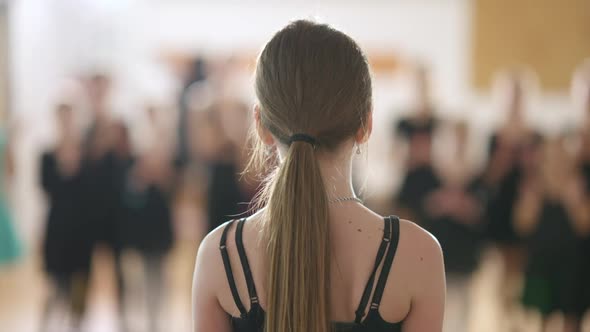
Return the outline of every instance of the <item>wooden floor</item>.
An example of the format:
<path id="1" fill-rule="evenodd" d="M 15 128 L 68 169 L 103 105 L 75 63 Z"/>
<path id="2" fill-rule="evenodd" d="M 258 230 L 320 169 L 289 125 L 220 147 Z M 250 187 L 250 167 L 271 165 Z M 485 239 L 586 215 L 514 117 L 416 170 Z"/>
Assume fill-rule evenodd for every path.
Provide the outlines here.
<path id="1" fill-rule="evenodd" d="M 25 261 L 17 265 L 0 268 L 0 331 L 30 332 L 35 331 L 41 331 L 40 324 L 44 301 L 48 294 L 50 285 L 41 271 L 39 260 L 35 257 L 28 257 Z M 196 245 L 189 243 L 182 243 L 177 246 L 166 263 L 166 294 L 162 304 L 161 331 L 190 331 L 190 292 L 193 262 Z M 118 331 L 117 314 L 115 298 L 116 290 L 113 274 L 112 261 L 107 252 L 102 252 L 95 255 L 94 272 L 91 282 L 92 286 L 87 317 L 83 325 L 84 331 L 93 332 L 113 332 Z M 141 296 L 143 291 L 140 287 L 129 287 L 131 300 L 128 306 L 128 320 L 132 331 L 148 331 L 144 322 L 145 310 Z M 139 267 L 139 263 L 132 263 L 128 270 L 137 270 L 126 273 L 139 280 Z M 50 321 L 49 331 L 58 331 L 59 317 L 54 316 Z"/>
<path id="2" fill-rule="evenodd" d="M 512 309 L 510 316 L 504 311 L 499 299 L 502 268 L 498 254 L 493 250 L 489 250 L 485 256 L 481 267 L 472 280 L 459 284 L 464 286 L 458 290 L 450 283 L 447 310 L 448 318 L 446 332 L 470 331 L 485 332 L 510 331 L 539 331 L 538 325 L 533 317 L 527 318 L 519 309 Z M 28 255 L 24 261 L 17 265 L 0 269 L 0 331 L 32 332 L 40 330 L 40 319 L 43 303 L 47 293 L 48 286 L 40 267 L 39 258 L 34 255 Z M 166 264 L 166 295 L 160 321 L 160 331 L 169 331 L 190 332 L 190 298 L 191 276 L 197 242 L 185 239 L 177 243 Z M 116 308 L 114 297 L 115 291 L 112 263 L 107 251 L 96 254 L 89 310 L 87 317 L 83 325 L 83 330 L 90 332 L 118 332 Z M 144 312 L 137 295 L 135 301 L 129 304 L 128 321 L 133 331 L 148 331 L 143 321 Z M 468 294 L 469 302 L 466 307 L 459 298 L 462 292 Z M 133 272 L 133 265 L 139 263 L 130 263 L 128 274 L 138 276 L 137 271 Z M 555 327 L 554 331 L 561 330 Z"/>

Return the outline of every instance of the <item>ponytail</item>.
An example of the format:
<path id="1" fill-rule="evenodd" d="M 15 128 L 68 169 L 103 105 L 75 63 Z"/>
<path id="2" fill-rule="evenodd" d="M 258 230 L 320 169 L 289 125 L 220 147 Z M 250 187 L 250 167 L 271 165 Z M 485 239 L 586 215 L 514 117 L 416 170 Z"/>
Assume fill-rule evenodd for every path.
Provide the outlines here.
<path id="1" fill-rule="evenodd" d="M 248 168 L 266 175 L 265 187 L 256 200 L 258 207 L 266 207 L 261 218 L 263 235 L 266 242 L 267 285 L 265 332 L 326 332 L 330 330 L 330 250 L 328 197 L 317 156 L 333 152 L 357 135 L 369 117 L 372 107 L 372 84 L 367 60 L 359 46 L 348 36 L 326 25 L 298 19 L 277 32 L 265 46 L 258 58 L 255 76 L 255 86 L 257 99 L 256 128 L 252 128 L 255 144 Z M 286 152 L 279 155 L 277 150 L 284 148 Z"/>
<path id="2" fill-rule="evenodd" d="M 265 332 L 327 332 L 329 328 L 330 249 L 328 199 L 313 145 L 302 141 L 298 141 L 291 144 L 284 160 L 270 183 L 265 230 L 268 241 L 268 285 L 267 312 L 265 323 Z"/>

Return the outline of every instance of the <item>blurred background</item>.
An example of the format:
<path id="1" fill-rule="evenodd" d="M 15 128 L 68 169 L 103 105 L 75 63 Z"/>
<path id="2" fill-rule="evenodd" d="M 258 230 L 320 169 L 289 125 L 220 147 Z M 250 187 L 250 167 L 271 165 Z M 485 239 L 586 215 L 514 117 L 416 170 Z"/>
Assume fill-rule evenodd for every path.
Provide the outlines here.
<path id="1" fill-rule="evenodd" d="M 590 2 L 586 0 L 295 0 L 291 1 L 119 0 L 0 0 L 0 331 L 190 331 L 190 293 L 193 264 L 199 242 L 208 231 L 236 215 L 246 215 L 259 185 L 255 176 L 240 176 L 248 157 L 247 135 L 254 98 L 251 79 L 257 53 L 273 33 L 295 18 L 310 18 L 333 25 L 355 38 L 367 53 L 374 75 L 374 135 L 356 162 L 355 184 L 368 206 L 383 214 L 398 214 L 423 226 L 438 238 L 445 254 L 448 296 L 444 331 L 590 331 L 590 60 Z"/>

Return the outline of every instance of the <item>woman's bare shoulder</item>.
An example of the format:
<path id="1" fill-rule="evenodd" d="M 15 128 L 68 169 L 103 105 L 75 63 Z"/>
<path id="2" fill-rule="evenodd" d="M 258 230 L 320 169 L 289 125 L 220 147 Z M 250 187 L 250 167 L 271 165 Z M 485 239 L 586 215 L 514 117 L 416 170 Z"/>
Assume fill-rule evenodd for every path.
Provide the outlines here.
<path id="1" fill-rule="evenodd" d="M 221 238 L 224 231 L 229 225 L 229 220 L 207 234 L 200 243 L 197 253 L 197 260 L 195 268 L 199 273 L 209 283 L 216 283 L 212 281 L 218 280 L 220 275 L 223 271 L 221 252 L 220 250 L 221 244 Z M 228 240 L 226 245 L 229 246 L 234 242 L 229 240 L 231 231 L 227 233 Z M 233 229 L 227 229 L 230 231 Z"/>
<path id="2" fill-rule="evenodd" d="M 226 278 L 222 277 L 225 275 L 220 250 L 220 242 L 223 231 L 227 226 L 227 222 L 209 233 L 205 237 L 201 242 L 198 250 L 193 277 L 192 298 L 194 314 L 195 330 L 210 330 L 213 325 L 217 329 L 223 328 L 222 325 L 226 325 L 225 330 L 229 330 L 229 323 L 226 312 L 220 305 L 219 296 L 220 292 L 227 283 Z"/>
<path id="3" fill-rule="evenodd" d="M 438 240 L 430 233 L 415 223 L 409 220 L 400 219 L 400 229 L 399 227 L 400 236 L 397 253 L 396 255 L 401 255 L 412 260 L 425 261 L 442 261 L 442 251 Z M 365 220 L 372 220 L 377 225 L 382 224 L 384 217 L 366 208 L 364 216 Z"/>
<path id="4" fill-rule="evenodd" d="M 225 228 L 229 225 L 230 221 L 228 221 L 219 226 L 210 232 L 204 237 L 199 246 L 198 253 L 206 255 L 212 252 L 219 253 L 221 238 Z"/>
<path id="5" fill-rule="evenodd" d="M 439 243 L 437 239 L 430 233 L 415 223 L 411 221 L 403 219 L 400 219 L 400 233 L 406 238 L 404 242 L 412 246 L 417 251 L 424 254 L 436 255 L 442 253 L 441 248 Z"/>
<path id="6" fill-rule="evenodd" d="M 419 331 L 440 331 L 443 317 L 445 298 L 445 277 L 443 257 L 441 248 L 436 238 L 417 224 L 407 220 L 400 220 L 400 240 L 394 264 L 395 284 L 403 284 L 403 291 L 395 295 L 399 298 L 400 294 L 407 294 L 410 305 L 409 310 L 404 319 L 404 330 Z"/>
<path id="7" fill-rule="evenodd" d="M 444 268 L 443 256 L 441 247 L 437 239 L 430 233 L 412 221 L 402 219 L 400 222 L 400 239 L 398 249 L 398 254 L 401 260 L 405 262 L 410 270 L 420 274 L 434 268 Z"/>
<path id="8" fill-rule="evenodd" d="M 400 218 L 400 243 L 402 239 L 409 244 L 416 246 L 416 250 L 420 250 L 426 253 L 435 254 L 441 251 L 440 246 L 437 239 L 430 233 L 412 221 Z M 366 209 L 366 217 L 376 222 L 381 223 L 385 216 L 382 216 L 369 209 Z"/>
<path id="9" fill-rule="evenodd" d="M 214 260 L 221 262 L 221 256 L 220 251 L 222 234 L 227 227 L 226 240 L 224 244 L 229 253 L 235 251 L 235 233 L 237 220 L 232 220 L 224 223 L 208 233 L 202 241 L 199 247 L 199 254 L 201 254 Z M 254 233 L 255 234 L 259 232 L 260 225 L 259 220 L 260 216 L 260 212 L 257 213 L 249 217 L 244 225 L 244 238 L 247 239 Z"/>

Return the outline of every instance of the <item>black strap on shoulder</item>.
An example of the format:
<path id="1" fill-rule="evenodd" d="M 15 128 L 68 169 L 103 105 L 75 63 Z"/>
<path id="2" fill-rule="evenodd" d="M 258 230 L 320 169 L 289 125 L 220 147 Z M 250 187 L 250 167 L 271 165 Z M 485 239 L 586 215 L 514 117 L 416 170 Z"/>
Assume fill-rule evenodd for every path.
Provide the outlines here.
<path id="1" fill-rule="evenodd" d="M 391 240 L 391 222 L 388 222 L 388 218 L 384 218 L 384 233 L 383 238 L 378 250 L 374 267 L 369 278 L 366 286 L 362 295 L 358 308 L 355 313 L 355 323 L 360 324 L 361 320 L 365 313 L 365 309 L 368 303 L 371 292 L 373 288 L 374 281 L 378 267 L 380 265 L 388 245 Z"/>
<path id="2" fill-rule="evenodd" d="M 250 267 L 243 244 L 242 236 L 243 232 L 243 228 L 246 218 L 244 218 L 238 221 L 236 232 L 235 239 L 238 252 L 245 277 L 251 304 L 255 304 L 259 303 L 256 289 Z"/>
<path id="3" fill-rule="evenodd" d="M 231 292 L 235 303 L 241 314 L 242 318 L 246 316 L 247 312 L 243 304 L 240 299 L 238 291 L 236 286 L 226 245 L 227 234 L 232 225 L 235 220 L 230 220 L 224 228 L 220 241 L 220 250 L 226 274 Z"/>
<path id="4" fill-rule="evenodd" d="M 399 241 L 400 231 L 399 218 L 396 216 L 390 216 L 389 219 L 393 229 L 392 240 L 385 258 L 382 270 L 377 283 L 373 297 L 370 309 L 373 310 L 378 310 L 381 300 L 386 284 L 393 261 L 397 248 Z"/>

